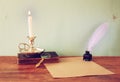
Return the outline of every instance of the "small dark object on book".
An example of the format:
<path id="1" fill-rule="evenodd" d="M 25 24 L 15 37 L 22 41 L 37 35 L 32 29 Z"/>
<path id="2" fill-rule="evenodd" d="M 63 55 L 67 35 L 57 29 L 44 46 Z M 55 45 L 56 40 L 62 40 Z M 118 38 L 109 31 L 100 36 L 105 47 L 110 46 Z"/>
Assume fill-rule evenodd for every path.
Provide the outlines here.
<path id="1" fill-rule="evenodd" d="M 46 59 L 54 58 L 58 57 L 57 53 L 53 51 L 54 52 L 45 52 L 41 53 L 41 57 L 44 56 L 46 56 Z"/>
<path id="2" fill-rule="evenodd" d="M 91 61 L 92 59 L 92 54 L 88 51 L 87 50 L 83 56 L 83 60 L 86 61 Z"/>

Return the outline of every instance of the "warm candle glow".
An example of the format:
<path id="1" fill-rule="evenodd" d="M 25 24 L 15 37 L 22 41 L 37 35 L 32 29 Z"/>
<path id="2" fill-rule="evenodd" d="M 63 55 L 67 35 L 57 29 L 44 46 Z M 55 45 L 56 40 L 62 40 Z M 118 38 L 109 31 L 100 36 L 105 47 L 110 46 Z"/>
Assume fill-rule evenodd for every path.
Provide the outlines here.
<path id="1" fill-rule="evenodd" d="M 28 11 L 28 15 L 31 15 L 31 11 Z"/>

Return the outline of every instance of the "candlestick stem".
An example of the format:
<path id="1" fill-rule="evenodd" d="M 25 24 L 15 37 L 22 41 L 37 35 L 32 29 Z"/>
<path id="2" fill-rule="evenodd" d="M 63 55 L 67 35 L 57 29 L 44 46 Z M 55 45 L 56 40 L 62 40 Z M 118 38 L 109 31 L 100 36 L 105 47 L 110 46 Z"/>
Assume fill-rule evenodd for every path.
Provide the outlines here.
<path id="1" fill-rule="evenodd" d="M 35 36 L 31 37 L 28 36 L 29 42 L 30 47 L 29 52 L 34 52 L 36 50 L 34 46 L 34 41 L 36 37 Z"/>

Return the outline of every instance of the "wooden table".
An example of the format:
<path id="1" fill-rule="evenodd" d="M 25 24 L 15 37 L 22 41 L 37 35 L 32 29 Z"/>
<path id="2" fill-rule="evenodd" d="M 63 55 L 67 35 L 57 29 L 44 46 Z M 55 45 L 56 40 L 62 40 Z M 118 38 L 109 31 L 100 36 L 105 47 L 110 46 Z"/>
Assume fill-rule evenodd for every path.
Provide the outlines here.
<path id="1" fill-rule="evenodd" d="M 106 75 L 94 76 L 86 76 L 82 77 L 68 78 L 56 79 L 52 78 L 52 77 L 48 71 L 44 66 L 43 64 L 40 68 L 35 68 L 35 65 L 18 65 L 17 62 L 17 57 L 15 56 L 0 56 L 0 82 L 120 82 L 120 56 L 114 57 L 116 56 L 109 57 L 105 56 L 93 57 L 93 61 L 94 61 L 99 64 L 112 71 L 117 74 L 110 75 Z"/>

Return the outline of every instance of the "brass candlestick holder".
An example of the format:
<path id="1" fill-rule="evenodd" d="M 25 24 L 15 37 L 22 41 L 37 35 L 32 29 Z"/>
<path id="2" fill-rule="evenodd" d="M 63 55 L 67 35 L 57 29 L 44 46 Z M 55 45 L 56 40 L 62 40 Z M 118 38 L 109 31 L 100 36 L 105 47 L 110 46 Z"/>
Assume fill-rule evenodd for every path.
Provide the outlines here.
<path id="1" fill-rule="evenodd" d="M 25 43 L 20 43 L 18 46 L 20 53 L 30 53 L 43 52 L 44 50 L 45 49 L 35 48 L 34 45 L 34 41 L 36 37 L 37 36 L 29 37 L 30 36 L 26 37 L 29 39 L 29 44 Z"/>
<path id="2" fill-rule="evenodd" d="M 37 63 L 39 60 L 41 56 L 41 53 L 44 52 L 44 49 L 36 48 L 34 46 L 34 41 L 36 37 L 37 36 L 29 37 L 30 36 L 27 37 L 29 41 L 28 45 L 27 43 L 20 43 L 18 46 L 19 50 L 18 57 L 18 64 L 28 64 Z"/>

